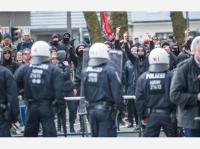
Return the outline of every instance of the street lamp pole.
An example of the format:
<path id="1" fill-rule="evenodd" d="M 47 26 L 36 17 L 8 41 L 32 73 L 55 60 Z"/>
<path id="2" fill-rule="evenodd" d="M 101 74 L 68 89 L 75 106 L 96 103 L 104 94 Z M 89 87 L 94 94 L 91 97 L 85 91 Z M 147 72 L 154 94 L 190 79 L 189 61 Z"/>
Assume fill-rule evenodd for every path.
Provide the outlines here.
<path id="1" fill-rule="evenodd" d="M 72 33 L 71 22 L 71 12 L 69 11 L 67 11 L 67 32 Z"/>
<path id="2" fill-rule="evenodd" d="M 186 26 L 188 30 L 189 28 L 189 13 L 190 12 L 186 11 Z"/>

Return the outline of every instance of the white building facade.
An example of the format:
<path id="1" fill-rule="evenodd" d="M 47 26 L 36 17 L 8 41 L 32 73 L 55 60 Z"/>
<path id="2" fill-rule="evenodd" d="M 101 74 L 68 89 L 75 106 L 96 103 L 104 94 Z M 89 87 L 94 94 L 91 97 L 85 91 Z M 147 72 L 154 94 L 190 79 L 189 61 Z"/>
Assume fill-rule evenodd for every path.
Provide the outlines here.
<path id="1" fill-rule="evenodd" d="M 152 35 L 156 34 L 159 35 L 164 35 L 173 32 L 171 20 L 170 16 L 170 12 L 128 12 L 128 20 L 129 32 L 130 38 L 134 37 L 138 37 L 143 40 L 147 35 L 146 34 L 148 33 Z M 30 12 L 30 26 L 23 26 L 17 25 L 25 31 L 31 32 L 33 39 L 38 40 L 50 40 L 53 33 L 58 33 L 62 34 L 62 33 L 67 31 L 67 12 L 55 11 L 43 11 L 39 12 Z M 71 25 L 73 36 L 76 40 L 75 43 L 77 44 L 82 41 L 85 36 L 88 37 L 88 32 L 86 22 L 84 17 L 82 11 L 72 11 L 71 14 Z M 200 12 L 189 12 L 189 26 L 191 31 L 195 31 L 200 29 Z M 9 32 L 9 25 L 3 25 L 3 33 Z M 23 23 L 22 17 L 14 20 L 20 22 L 20 18 Z M 97 12 L 98 16 L 101 13 Z M 183 12 L 183 13 L 185 17 L 185 12 Z"/>
<path id="2" fill-rule="evenodd" d="M 31 33 L 37 40 L 40 39 L 44 39 L 49 40 L 51 34 L 54 33 L 62 33 L 66 31 L 67 31 L 67 12 L 31 12 Z M 84 36 L 88 36 L 88 32 L 86 22 L 83 14 L 80 10 L 79 12 L 73 11 L 75 12 L 71 12 L 71 26 L 73 34 L 73 38 L 78 39 L 74 42 L 80 42 L 83 40 Z M 133 27 L 132 26 L 132 13 L 130 12 L 128 12 L 129 32 L 133 33 L 132 32 Z M 99 17 L 99 15 L 101 13 L 97 13 Z"/>
<path id="3" fill-rule="evenodd" d="M 171 33 L 173 32 L 171 20 L 170 16 L 170 12 L 132 12 L 133 28 L 132 36 L 135 37 L 139 37 L 140 39 L 144 39 L 147 35 L 148 32 L 151 35 L 156 35 L 154 34 L 161 35 L 166 35 L 167 33 Z M 195 31 L 200 28 L 200 12 L 188 12 L 189 20 L 189 27 L 190 31 Z M 187 15 L 183 11 L 184 17 Z"/>

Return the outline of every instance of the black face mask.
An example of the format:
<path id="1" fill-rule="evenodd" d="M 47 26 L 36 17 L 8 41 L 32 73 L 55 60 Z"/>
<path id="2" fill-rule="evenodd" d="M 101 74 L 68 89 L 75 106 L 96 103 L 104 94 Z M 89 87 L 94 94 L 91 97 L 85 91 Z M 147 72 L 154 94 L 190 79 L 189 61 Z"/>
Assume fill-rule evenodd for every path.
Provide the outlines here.
<path id="1" fill-rule="evenodd" d="M 53 41 L 54 44 L 58 44 L 58 41 L 54 40 L 56 41 Z"/>
<path id="2" fill-rule="evenodd" d="M 64 43 L 65 42 L 69 42 L 69 38 L 63 38 Z"/>
<path id="3" fill-rule="evenodd" d="M 143 59 L 145 56 L 146 55 L 138 55 L 139 58 Z"/>
<path id="4" fill-rule="evenodd" d="M 83 51 L 80 51 L 76 54 L 80 57 L 84 56 L 83 55 Z"/>

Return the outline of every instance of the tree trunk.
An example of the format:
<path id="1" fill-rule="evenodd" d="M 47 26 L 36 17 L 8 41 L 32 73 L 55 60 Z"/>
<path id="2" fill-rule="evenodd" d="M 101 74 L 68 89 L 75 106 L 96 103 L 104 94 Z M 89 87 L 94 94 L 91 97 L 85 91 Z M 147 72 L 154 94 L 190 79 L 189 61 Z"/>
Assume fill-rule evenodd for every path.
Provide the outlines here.
<path id="1" fill-rule="evenodd" d="M 111 28 L 112 33 L 115 33 L 116 32 L 116 28 L 119 27 L 121 27 L 120 32 L 120 39 L 123 39 L 123 33 L 127 31 L 128 31 L 128 17 L 127 12 L 113 12 L 115 11 L 111 12 L 110 18 L 110 22 Z"/>
<path id="2" fill-rule="evenodd" d="M 171 12 L 170 13 L 171 20 L 172 22 L 173 32 L 177 42 L 179 49 L 182 50 L 184 42 L 184 35 L 185 37 L 184 33 L 186 29 L 186 22 L 183 16 L 183 13 L 180 11 L 173 11 Z"/>
<path id="3" fill-rule="evenodd" d="M 84 12 L 83 11 L 84 15 L 87 25 L 87 27 L 89 32 L 90 40 L 92 44 L 96 42 L 104 42 L 104 40 L 101 34 L 101 30 L 100 25 L 97 14 L 95 13 L 97 12 L 90 11 L 86 11 L 88 12 Z"/>

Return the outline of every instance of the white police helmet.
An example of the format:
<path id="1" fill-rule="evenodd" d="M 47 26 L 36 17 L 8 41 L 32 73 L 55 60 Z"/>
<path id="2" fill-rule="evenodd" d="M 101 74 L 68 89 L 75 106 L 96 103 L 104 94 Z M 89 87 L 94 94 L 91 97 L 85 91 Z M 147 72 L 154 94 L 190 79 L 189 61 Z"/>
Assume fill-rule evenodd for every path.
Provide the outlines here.
<path id="1" fill-rule="evenodd" d="M 48 43 L 44 41 L 39 41 L 35 42 L 32 46 L 31 51 L 31 59 L 30 63 L 33 64 L 42 64 L 42 63 L 50 61 L 50 47 Z"/>
<path id="2" fill-rule="evenodd" d="M 157 48 L 153 49 L 150 53 L 149 58 L 149 71 L 152 72 L 161 72 L 165 71 L 169 69 L 169 54 L 162 48 Z"/>
<path id="3" fill-rule="evenodd" d="M 92 45 L 89 51 L 89 59 L 90 57 L 88 64 L 90 66 L 97 66 L 108 62 L 109 58 L 108 50 L 109 50 L 107 46 L 103 43 L 96 43 Z"/>

